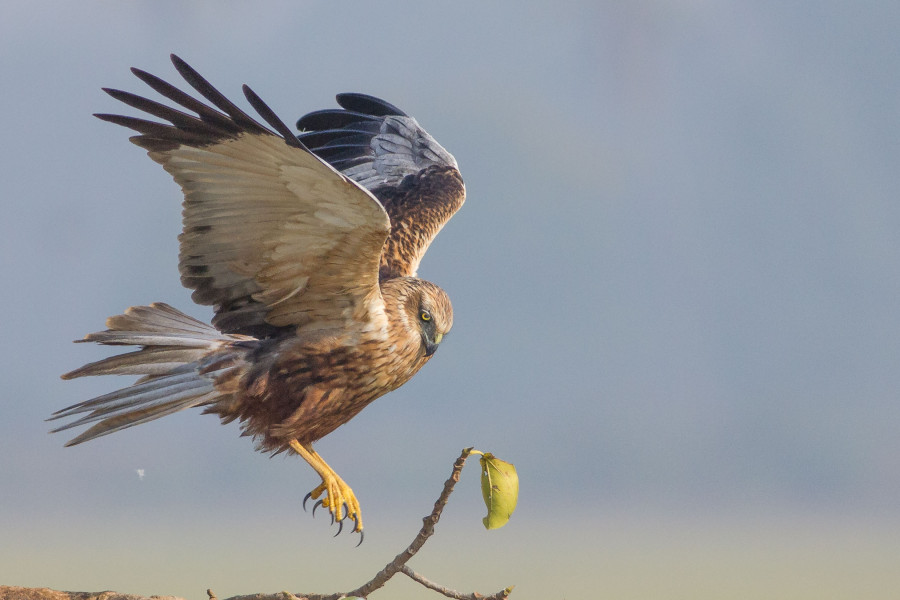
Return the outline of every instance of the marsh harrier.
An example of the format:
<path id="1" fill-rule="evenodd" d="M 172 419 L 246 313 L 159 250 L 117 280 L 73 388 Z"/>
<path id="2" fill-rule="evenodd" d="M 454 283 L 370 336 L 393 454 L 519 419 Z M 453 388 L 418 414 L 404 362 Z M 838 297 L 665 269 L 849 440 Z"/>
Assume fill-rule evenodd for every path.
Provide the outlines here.
<path id="1" fill-rule="evenodd" d="M 362 533 L 360 506 L 353 492 L 313 449 L 313 443 L 348 421 L 373 400 L 403 385 L 430 359 L 453 324 L 451 303 L 442 288 L 416 277 L 417 268 L 431 241 L 464 201 L 465 189 L 455 159 L 410 117 L 390 103 L 362 94 L 338 94 L 339 109 L 320 110 L 300 118 L 296 136 L 247 85 L 243 93 L 266 125 L 239 109 L 180 58 L 171 56 L 176 70 L 207 103 L 142 70 L 131 71 L 179 109 L 121 90 L 105 89 L 110 96 L 158 120 L 99 113 L 98 118 L 138 131 L 131 139 L 179 183 L 184 195 L 179 264 L 181 279 L 196 303 L 215 307 L 211 326 L 162 303 L 133 307 L 106 321 L 107 330 L 90 334 L 80 341 L 137 346 L 137 350 L 94 362 L 62 376 L 66 379 L 89 375 L 125 374 L 141 376 L 134 385 L 60 410 L 51 419 L 82 415 L 54 431 L 94 424 L 66 445 L 74 445 L 196 405 L 228 422 L 239 420 L 243 434 L 254 437 L 259 450 L 274 453 L 291 450 L 307 461 L 323 480 L 309 495 L 328 509 L 339 524 L 348 517 Z"/>

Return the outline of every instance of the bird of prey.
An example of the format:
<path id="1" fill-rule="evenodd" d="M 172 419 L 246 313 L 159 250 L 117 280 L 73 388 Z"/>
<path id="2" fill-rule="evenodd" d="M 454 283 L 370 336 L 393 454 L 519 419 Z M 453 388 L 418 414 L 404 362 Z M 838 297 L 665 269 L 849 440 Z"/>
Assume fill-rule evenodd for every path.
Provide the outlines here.
<path id="1" fill-rule="evenodd" d="M 179 74 L 209 104 L 142 70 L 131 69 L 138 78 L 179 108 L 119 90 L 104 89 L 110 96 L 159 120 L 102 113 L 96 117 L 137 131 L 131 139 L 176 180 L 184 194 L 179 260 L 181 279 L 196 303 L 215 307 L 211 326 L 162 303 L 133 307 L 106 321 L 107 330 L 87 335 L 82 341 L 141 348 L 92 363 L 61 376 L 66 379 L 90 375 L 124 374 L 141 376 L 133 385 L 58 411 L 50 419 L 81 415 L 53 432 L 93 422 L 92 426 L 66 444 L 71 446 L 197 405 L 227 423 L 238 419 L 244 435 L 253 436 L 260 451 L 275 453 L 290 450 L 304 458 L 323 481 L 307 495 L 328 509 L 340 526 L 348 518 L 361 535 L 363 527 L 359 504 L 352 490 L 313 448 L 313 443 L 351 419 L 373 400 L 403 385 L 428 361 L 452 326 L 452 305 L 443 289 L 416 276 L 419 263 L 434 237 L 465 201 L 465 188 L 455 159 L 409 116 L 388 102 L 363 94 L 339 94 L 336 101 L 342 108 L 314 111 L 298 120 L 296 136 L 247 85 L 243 94 L 267 126 L 238 108 L 179 57 L 170 57 Z"/>

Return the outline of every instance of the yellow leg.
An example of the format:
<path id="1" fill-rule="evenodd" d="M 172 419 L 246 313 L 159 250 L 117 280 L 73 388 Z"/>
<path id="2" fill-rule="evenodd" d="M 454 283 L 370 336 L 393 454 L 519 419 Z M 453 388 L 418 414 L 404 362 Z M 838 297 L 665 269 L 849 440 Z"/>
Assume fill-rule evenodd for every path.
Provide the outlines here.
<path id="1" fill-rule="evenodd" d="M 352 490 L 322 458 L 318 453 L 313 450 L 311 444 L 303 444 L 293 439 L 290 443 L 291 448 L 307 462 L 319 475 L 323 482 L 310 493 L 310 497 L 317 500 L 324 491 L 326 495 L 322 501 L 322 505 L 327 508 L 338 522 L 348 517 L 355 522 L 354 532 L 361 532 L 363 528 L 360 507 L 355 495 Z M 344 507 L 347 509 L 345 514 Z"/>

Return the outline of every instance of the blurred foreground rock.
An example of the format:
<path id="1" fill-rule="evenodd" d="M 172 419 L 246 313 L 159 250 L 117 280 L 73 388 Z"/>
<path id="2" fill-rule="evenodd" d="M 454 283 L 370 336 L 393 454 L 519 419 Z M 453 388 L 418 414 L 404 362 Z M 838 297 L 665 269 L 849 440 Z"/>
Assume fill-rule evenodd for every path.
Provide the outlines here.
<path id="1" fill-rule="evenodd" d="M 124 594 L 112 591 L 94 592 L 74 592 L 53 590 L 48 588 L 29 588 L 0 585 L 0 600 L 184 600 L 173 596 L 153 596 L 149 597 L 130 594 Z"/>

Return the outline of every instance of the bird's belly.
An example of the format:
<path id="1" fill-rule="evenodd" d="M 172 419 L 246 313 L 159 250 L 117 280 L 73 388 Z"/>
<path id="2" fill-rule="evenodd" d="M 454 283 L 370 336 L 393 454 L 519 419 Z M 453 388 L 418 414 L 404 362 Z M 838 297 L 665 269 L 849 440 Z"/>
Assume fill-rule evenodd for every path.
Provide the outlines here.
<path id="1" fill-rule="evenodd" d="M 248 392 L 239 404 L 238 413 L 245 433 L 253 436 L 259 441 L 260 449 L 274 451 L 285 449 L 291 440 L 311 443 L 327 435 L 354 417 L 367 405 L 381 396 L 400 387 L 418 371 L 427 359 L 375 351 L 372 347 L 361 353 L 357 347 L 354 352 L 335 352 L 325 355 L 299 357 L 291 361 L 281 361 L 257 381 L 245 388 Z"/>

